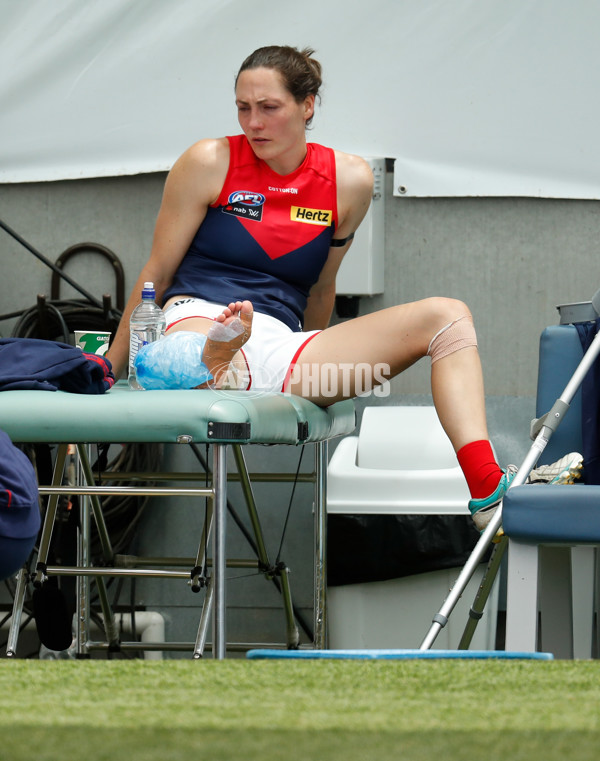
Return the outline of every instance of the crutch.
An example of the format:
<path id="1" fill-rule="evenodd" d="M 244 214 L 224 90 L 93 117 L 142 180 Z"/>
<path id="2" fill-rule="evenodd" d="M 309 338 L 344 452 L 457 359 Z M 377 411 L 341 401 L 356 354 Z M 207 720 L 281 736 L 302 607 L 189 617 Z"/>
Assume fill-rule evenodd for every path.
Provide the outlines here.
<path id="1" fill-rule="evenodd" d="M 595 337 L 562 393 L 548 412 L 540 418 L 532 422 L 531 433 L 533 443 L 511 483 L 509 488 L 524 484 L 552 436 L 562 421 L 574 396 L 585 376 L 600 354 L 600 331 Z M 483 558 L 489 546 L 494 540 L 502 524 L 502 502 L 478 541 L 440 610 L 434 615 L 431 626 L 421 644 L 420 650 L 430 649 L 441 629 L 445 627 L 454 608 Z M 502 537 L 493 552 L 469 616 L 469 620 L 460 644 L 460 649 L 466 649 L 485 605 L 506 544 L 506 538 Z M 600 289 L 594 296 L 591 302 L 596 314 L 600 315 Z"/>

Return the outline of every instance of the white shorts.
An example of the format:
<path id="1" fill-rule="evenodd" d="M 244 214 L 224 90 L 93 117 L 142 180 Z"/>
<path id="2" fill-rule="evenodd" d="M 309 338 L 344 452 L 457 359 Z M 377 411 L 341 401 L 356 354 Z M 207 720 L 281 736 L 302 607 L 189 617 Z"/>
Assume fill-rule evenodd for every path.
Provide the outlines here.
<path id="1" fill-rule="evenodd" d="M 240 351 L 243 356 L 246 367 L 246 376 L 241 385 L 246 390 L 283 391 L 299 355 L 308 342 L 322 331 L 295 332 L 279 320 L 263 313 L 254 312 L 251 336 Z M 177 300 L 165 310 L 167 330 L 176 324 L 191 318 L 202 318 L 215 319 L 223 310 L 224 306 L 196 298 L 185 297 Z"/>

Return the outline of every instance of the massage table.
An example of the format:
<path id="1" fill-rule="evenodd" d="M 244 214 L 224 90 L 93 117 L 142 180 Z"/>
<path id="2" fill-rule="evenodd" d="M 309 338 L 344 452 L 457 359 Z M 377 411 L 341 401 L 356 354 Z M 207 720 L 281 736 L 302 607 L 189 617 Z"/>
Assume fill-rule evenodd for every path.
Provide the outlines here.
<path id="1" fill-rule="evenodd" d="M 41 587 L 50 575 L 75 575 L 78 581 L 76 642 L 78 654 L 86 655 L 88 645 L 89 589 L 79 582 L 96 579 L 108 640 L 116 650 L 124 644 L 117 641 L 104 587 L 104 576 L 145 576 L 187 579 L 193 590 L 207 586 L 193 658 L 202 657 L 206 641 L 207 621 L 212 608 L 213 633 L 212 654 L 217 660 L 226 657 L 226 526 L 228 478 L 227 455 L 230 446 L 235 453 L 238 472 L 245 469 L 241 446 L 251 444 L 296 446 L 310 443 L 315 445 L 314 492 L 315 549 L 314 568 L 314 647 L 322 649 L 326 642 L 325 574 L 327 441 L 353 432 L 355 425 L 355 409 L 352 400 L 322 408 L 294 395 L 254 391 L 180 390 L 134 392 L 121 380 L 108 392 L 97 396 L 45 391 L 23 390 L 0 392 L 0 426 L 15 443 L 45 443 L 57 446 L 52 485 L 39 484 L 40 494 L 50 495 L 39 540 L 37 569 L 29 575 L 24 567 L 18 576 L 7 653 L 14 657 L 27 584 Z M 212 571 L 207 579 L 203 578 L 205 536 L 199 538 L 198 555 L 191 569 L 149 568 L 144 561 L 130 556 L 115 562 L 102 518 L 101 497 L 107 495 L 206 497 L 212 516 L 205 529 L 212 532 Z M 89 444 L 118 443 L 210 444 L 212 452 L 212 471 L 208 485 L 198 486 L 115 485 L 115 474 L 109 474 L 110 484 L 97 483 L 89 465 Z M 77 566 L 49 566 L 47 559 L 59 495 L 82 495 Z M 89 524 L 94 519 L 103 546 L 104 564 L 92 567 L 89 556 Z M 63 476 L 67 447 L 75 445 L 79 462 L 77 482 L 66 484 Z M 251 476 L 245 471 L 238 475 L 251 497 Z M 147 481 L 169 480 L 168 474 L 149 473 Z M 129 649 L 143 649 L 138 642 Z M 298 644 L 288 639 L 288 648 Z M 128 474 L 119 474 L 123 482 Z M 287 587 L 282 577 L 283 593 Z M 166 642 L 159 649 L 169 649 Z"/>

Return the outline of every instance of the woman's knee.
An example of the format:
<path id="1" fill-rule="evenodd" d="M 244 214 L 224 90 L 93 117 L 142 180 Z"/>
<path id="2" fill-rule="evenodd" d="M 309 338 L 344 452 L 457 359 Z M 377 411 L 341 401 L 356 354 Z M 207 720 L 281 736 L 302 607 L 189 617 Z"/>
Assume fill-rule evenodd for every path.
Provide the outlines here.
<path id="1" fill-rule="evenodd" d="M 433 320 L 433 328 L 437 327 L 430 340 L 426 354 L 431 357 L 432 363 L 437 361 L 464 348 L 471 347 L 477 347 L 477 339 L 472 316 L 470 311 L 466 304 L 460 300 L 448 298 L 436 298 L 432 304 Z"/>
<path id="2" fill-rule="evenodd" d="M 434 334 L 449 324 L 464 317 L 472 318 L 470 310 L 466 303 L 458 299 L 447 297 L 431 297 L 424 300 L 426 304 L 429 317 L 429 323 Z"/>

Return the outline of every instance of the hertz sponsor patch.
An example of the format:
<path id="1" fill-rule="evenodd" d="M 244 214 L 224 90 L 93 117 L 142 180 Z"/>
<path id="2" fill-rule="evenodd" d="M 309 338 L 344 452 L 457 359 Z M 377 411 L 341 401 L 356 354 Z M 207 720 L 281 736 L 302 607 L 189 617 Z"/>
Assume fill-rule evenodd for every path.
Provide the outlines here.
<path id="1" fill-rule="evenodd" d="M 290 217 L 292 221 L 324 226 L 331 226 L 333 219 L 332 210 L 315 209 L 293 206 L 292 205 L 290 212 Z"/>

